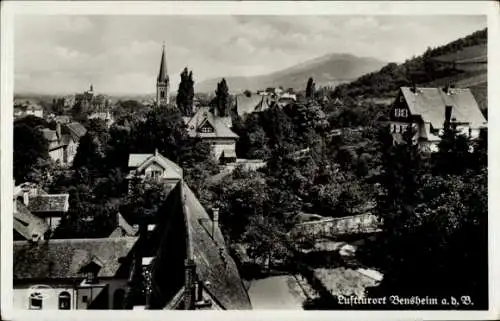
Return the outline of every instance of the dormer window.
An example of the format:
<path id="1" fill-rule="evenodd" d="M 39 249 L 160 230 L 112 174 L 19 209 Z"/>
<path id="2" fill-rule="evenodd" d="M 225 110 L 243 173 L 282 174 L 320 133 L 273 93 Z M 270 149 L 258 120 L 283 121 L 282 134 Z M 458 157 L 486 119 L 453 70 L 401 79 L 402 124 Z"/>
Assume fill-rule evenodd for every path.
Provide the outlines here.
<path id="1" fill-rule="evenodd" d="M 203 133 L 209 133 L 213 132 L 213 129 L 207 126 L 203 127 L 199 130 Z"/>
<path id="2" fill-rule="evenodd" d="M 103 265 L 101 261 L 98 259 L 94 257 L 83 269 L 82 267 L 81 273 L 83 273 L 85 277 L 85 283 L 92 284 L 94 284 L 98 282 L 97 277 L 99 272 Z"/>
<path id="3" fill-rule="evenodd" d="M 214 132 L 214 128 L 207 122 L 206 122 L 201 126 L 199 127 L 199 131 L 202 133 L 212 133 Z"/>
<path id="4" fill-rule="evenodd" d="M 94 271 L 90 271 L 86 272 L 86 282 L 90 284 L 96 283 L 97 279 L 97 273 Z"/>

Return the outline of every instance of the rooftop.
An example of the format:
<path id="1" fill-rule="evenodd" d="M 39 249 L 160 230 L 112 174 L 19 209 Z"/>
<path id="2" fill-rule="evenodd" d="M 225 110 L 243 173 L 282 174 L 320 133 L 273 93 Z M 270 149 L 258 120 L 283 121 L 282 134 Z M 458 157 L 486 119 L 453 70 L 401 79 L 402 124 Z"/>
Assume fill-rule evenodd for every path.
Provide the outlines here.
<path id="1" fill-rule="evenodd" d="M 223 117 L 215 116 L 213 112 L 210 111 L 210 107 L 200 107 L 197 111 L 193 117 L 186 122 L 188 129 L 188 135 L 192 137 L 211 138 L 226 138 L 237 139 L 238 135 L 233 132 L 230 128 L 231 124 L 231 117 Z M 213 127 L 214 131 L 209 133 L 203 133 L 198 131 L 199 128 L 207 122 Z"/>
<path id="2" fill-rule="evenodd" d="M 69 198 L 69 194 L 47 194 L 45 195 L 39 195 L 29 198 L 28 209 L 32 212 L 67 212 L 69 208 L 69 204 L 68 200 Z"/>
<path id="3" fill-rule="evenodd" d="M 42 218 L 37 217 L 30 212 L 22 202 L 16 200 L 16 210 L 14 210 L 13 217 L 14 218 L 13 223 L 14 230 L 27 240 L 31 240 L 35 234 L 40 237 L 44 235 L 49 229 L 49 227 Z"/>
<path id="4" fill-rule="evenodd" d="M 196 271 L 201 280 L 208 281 L 205 285 L 206 290 L 226 309 L 251 309 L 251 304 L 247 293 L 240 277 L 235 263 L 231 257 L 226 247 L 224 239 L 218 225 L 215 229 L 214 237 L 211 236 L 211 221 L 210 217 L 192 191 L 185 183 L 181 182 L 182 191 L 178 190 L 184 198 L 184 214 L 186 217 L 190 237 L 188 254 L 190 253 L 196 265 Z"/>
<path id="5" fill-rule="evenodd" d="M 111 277 L 115 276 L 121 265 L 118 259 L 127 257 L 138 239 L 138 237 L 125 237 L 121 238 L 85 239 L 56 239 L 48 241 L 41 241 L 34 243 L 26 241 L 18 241 L 14 242 L 13 268 L 14 280 L 19 281 L 33 279 L 67 279 L 82 278 L 81 269 L 97 258 L 102 263 L 103 267 L 99 270 L 98 277 Z"/>
<path id="6" fill-rule="evenodd" d="M 449 95 L 441 88 L 417 88 L 414 90 L 409 87 L 401 87 L 401 91 L 408 105 L 410 112 L 413 116 L 421 116 L 424 122 L 430 123 L 435 129 L 442 128 L 445 120 L 445 106 L 452 106 L 452 117 L 458 122 L 470 123 L 471 128 L 479 128 L 487 125 L 487 123 L 477 103 L 469 89 L 449 88 Z"/>
<path id="7" fill-rule="evenodd" d="M 129 157 L 128 167 L 135 169 L 140 172 L 146 168 L 151 164 L 155 163 L 162 167 L 163 169 L 168 171 L 166 176 L 169 177 L 181 179 L 183 175 L 182 168 L 175 163 L 170 160 L 159 153 L 155 152 L 154 154 L 130 154 Z"/>

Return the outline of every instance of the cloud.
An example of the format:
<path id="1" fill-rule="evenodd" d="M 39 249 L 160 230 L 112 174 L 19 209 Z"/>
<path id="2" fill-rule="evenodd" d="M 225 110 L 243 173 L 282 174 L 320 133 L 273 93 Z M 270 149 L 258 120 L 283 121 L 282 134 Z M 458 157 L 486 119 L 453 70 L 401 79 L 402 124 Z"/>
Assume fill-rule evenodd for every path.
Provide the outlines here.
<path id="1" fill-rule="evenodd" d="M 470 16 L 353 16 L 329 15 L 307 16 L 190 16 L 91 16 L 32 15 L 28 16 L 16 16 L 14 45 L 15 65 L 15 91 L 35 91 L 43 93 L 62 92 L 72 93 L 82 91 L 91 82 L 95 84 L 96 90 L 109 93 L 149 93 L 154 91 L 154 83 L 158 68 L 162 41 L 166 42 L 168 67 L 173 89 L 177 89 L 180 71 L 186 66 L 193 70 L 195 80 L 236 75 L 248 76 L 276 71 L 328 53 L 349 53 L 360 56 L 369 56 L 383 60 L 400 62 L 424 51 L 427 47 L 446 43 L 486 26 L 486 17 Z"/>

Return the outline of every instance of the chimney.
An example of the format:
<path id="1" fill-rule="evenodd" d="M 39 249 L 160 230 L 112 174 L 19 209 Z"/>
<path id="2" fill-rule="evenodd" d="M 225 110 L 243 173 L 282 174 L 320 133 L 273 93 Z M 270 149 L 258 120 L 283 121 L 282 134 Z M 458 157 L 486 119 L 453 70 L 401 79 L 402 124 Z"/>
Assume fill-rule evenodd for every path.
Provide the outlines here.
<path id="1" fill-rule="evenodd" d="M 196 265 L 192 259 L 185 259 L 185 281 L 184 304 L 184 310 L 191 310 L 194 308 L 195 300 L 195 287 Z"/>
<path id="2" fill-rule="evenodd" d="M 143 257 L 142 260 L 142 274 L 144 282 L 145 288 L 145 294 L 146 308 L 149 308 L 150 304 L 150 301 L 152 284 L 151 267 L 153 258 L 151 257 Z"/>
<path id="3" fill-rule="evenodd" d="M 445 108 L 445 123 L 448 124 L 449 124 L 451 120 L 452 110 L 452 106 L 447 105 Z"/>
<path id="4" fill-rule="evenodd" d="M 203 282 L 199 281 L 197 283 L 197 290 L 196 301 L 198 302 L 203 301 Z"/>
<path id="5" fill-rule="evenodd" d="M 212 208 L 212 212 L 213 216 L 212 221 L 213 219 L 212 226 L 212 235 L 211 233 L 213 240 L 214 238 L 215 233 L 215 229 L 218 225 L 219 221 L 219 208 Z"/>
<path id="6" fill-rule="evenodd" d="M 23 193 L 23 202 L 25 206 L 28 206 L 29 204 L 29 192 L 25 191 Z"/>
<path id="7" fill-rule="evenodd" d="M 155 152 L 155 156 L 158 156 L 158 150 L 156 147 Z"/>
<path id="8" fill-rule="evenodd" d="M 37 243 L 39 241 L 40 237 L 38 234 L 32 234 L 32 236 L 31 240 L 33 243 Z"/>
<path id="9" fill-rule="evenodd" d="M 58 121 L 56 124 L 56 130 L 57 138 L 60 139 L 61 139 L 61 125 Z"/>

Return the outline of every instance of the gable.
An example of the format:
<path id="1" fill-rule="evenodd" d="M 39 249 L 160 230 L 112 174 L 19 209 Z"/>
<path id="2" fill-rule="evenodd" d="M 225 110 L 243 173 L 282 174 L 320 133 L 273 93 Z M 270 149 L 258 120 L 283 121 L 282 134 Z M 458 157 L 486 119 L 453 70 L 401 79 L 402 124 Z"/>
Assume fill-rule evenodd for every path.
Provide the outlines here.
<path id="1" fill-rule="evenodd" d="M 390 114 L 390 120 L 393 121 L 398 121 L 405 122 L 410 121 L 411 117 L 411 113 L 409 109 L 405 98 L 401 91 L 400 91 L 397 97 L 392 106 Z"/>
<path id="2" fill-rule="evenodd" d="M 477 103 L 470 90 L 465 88 L 453 88 L 446 92 L 441 88 L 417 88 L 414 90 L 408 87 L 402 87 L 401 89 L 412 115 L 417 115 L 421 117 L 425 123 L 429 123 L 435 128 L 442 128 L 445 118 L 445 110 L 446 106 L 452 106 L 452 113 L 451 117 L 460 123 L 466 123 L 473 128 L 479 128 L 486 126 L 487 122 L 481 112 Z"/>
<path id="3" fill-rule="evenodd" d="M 205 119 L 205 121 L 199 126 L 197 130 L 202 133 L 213 133 L 215 131 L 214 126 L 213 127 L 207 119 Z"/>
<path id="4" fill-rule="evenodd" d="M 162 171 L 162 173 L 165 169 L 164 167 L 160 165 L 157 161 L 153 160 L 151 163 L 145 166 L 144 171 Z"/>

